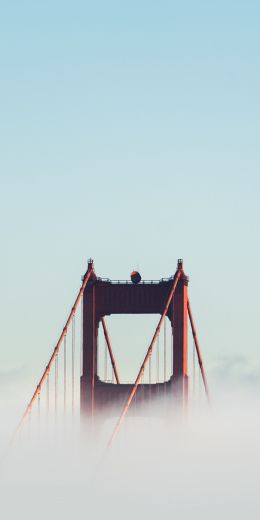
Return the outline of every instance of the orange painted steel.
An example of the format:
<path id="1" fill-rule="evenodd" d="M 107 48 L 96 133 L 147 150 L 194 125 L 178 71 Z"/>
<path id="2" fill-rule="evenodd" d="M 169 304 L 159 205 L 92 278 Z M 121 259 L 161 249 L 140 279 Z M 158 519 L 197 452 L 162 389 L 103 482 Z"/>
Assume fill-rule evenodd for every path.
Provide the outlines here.
<path id="1" fill-rule="evenodd" d="M 112 365 L 117 384 L 120 384 L 120 381 L 116 365 L 115 359 L 113 353 L 112 347 L 108 332 L 104 317 L 101 320 L 105 337 Z"/>
<path id="2" fill-rule="evenodd" d="M 112 435 L 108 444 L 108 447 L 110 447 L 114 439 L 118 433 L 121 426 L 130 406 L 133 399 L 137 391 L 137 389 L 145 369 L 147 363 L 151 355 L 157 338 L 160 332 L 161 327 L 167 313 L 177 285 L 180 278 L 183 273 L 183 270 L 178 270 L 175 278 L 170 292 L 163 312 L 160 319 L 152 340 L 138 374 L 128 399 L 120 417 L 116 425 Z"/>
<path id="3" fill-rule="evenodd" d="M 58 353 L 63 340 L 67 333 L 68 328 L 72 320 L 77 308 L 86 286 L 92 274 L 95 272 L 91 268 L 87 273 L 84 279 L 81 287 L 66 323 L 66 324 L 55 347 L 52 355 L 39 382 L 33 395 L 25 411 L 17 428 L 16 433 L 18 432 L 24 420 L 28 415 L 31 411 L 34 402 L 39 394 L 44 383 L 50 371 L 50 369 Z"/>
<path id="4" fill-rule="evenodd" d="M 209 391 L 205 372 L 201 354 L 199 345 L 195 326 L 193 318 L 190 303 L 188 298 L 187 307 L 188 313 L 190 321 L 193 337 L 196 349 L 199 364 L 203 381 L 206 394 L 209 402 L 209 396 Z"/>

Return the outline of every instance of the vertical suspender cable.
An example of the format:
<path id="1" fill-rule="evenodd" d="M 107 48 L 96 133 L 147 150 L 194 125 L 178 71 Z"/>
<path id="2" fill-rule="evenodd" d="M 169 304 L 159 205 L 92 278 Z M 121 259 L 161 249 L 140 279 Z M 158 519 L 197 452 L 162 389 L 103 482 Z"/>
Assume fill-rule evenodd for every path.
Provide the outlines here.
<path id="1" fill-rule="evenodd" d="M 49 371 L 48 373 L 46 383 L 46 404 L 47 418 L 49 415 Z"/>
<path id="2" fill-rule="evenodd" d="M 74 413 L 75 393 L 75 315 L 73 315 L 72 322 L 72 413 Z"/>
<path id="3" fill-rule="evenodd" d="M 149 398 L 151 398 L 151 379 L 152 369 L 151 362 L 152 360 L 150 355 L 148 362 L 149 374 Z"/>
<path id="4" fill-rule="evenodd" d="M 64 382 L 64 415 L 66 412 L 66 408 L 67 394 L 66 396 L 67 390 L 67 363 L 66 354 L 67 356 L 66 349 L 66 336 L 65 334 L 64 341 L 64 378 L 63 376 Z"/>
<path id="5" fill-rule="evenodd" d="M 166 326 L 166 318 L 164 321 L 164 383 L 166 383 L 166 371 L 167 357 L 167 353 L 166 349 L 167 345 L 166 338 L 166 331 L 167 333 Z"/>
<path id="6" fill-rule="evenodd" d="M 173 365 L 174 361 L 173 350 L 174 346 L 173 341 L 173 321 L 174 305 L 174 301 L 172 298 L 172 309 L 171 326 L 171 368 L 170 372 L 171 378 L 173 375 Z"/>
<path id="7" fill-rule="evenodd" d="M 58 354 L 56 354 L 55 361 L 55 418 L 57 417 L 58 401 Z"/>
<path id="8" fill-rule="evenodd" d="M 159 383 L 160 377 L 160 339 L 158 334 L 157 341 L 157 350 L 156 354 L 157 362 L 157 372 L 156 376 L 157 382 L 157 392 L 159 395 L 160 389 Z"/>
<path id="9" fill-rule="evenodd" d="M 111 372 L 112 370 L 111 377 L 112 383 L 116 382 L 115 381 L 115 379 L 114 370 L 112 364 L 111 365 Z"/>
<path id="10" fill-rule="evenodd" d="M 31 428 L 31 410 L 28 415 L 28 430 L 29 436 L 30 438 Z"/>
<path id="11" fill-rule="evenodd" d="M 108 362 L 107 347 L 105 340 L 104 341 L 104 380 L 107 381 L 107 366 Z"/>
<path id="12" fill-rule="evenodd" d="M 59 401 L 59 354 L 57 354 L 57 411 L 58 413 Z"/>
<path id="13" fill-rule="evenodd" d="M 142 399 L 144 402 L 145 398 L 145 387 L 144 378 L 144 374 L 143 374 L 141 379 L 142 389 Z"/>
<path id="14" fill-rule="evenodd" d="M 82 376 L 83 368 L 83 297 L 81 300 L 81 314 L 80 331 L 80 376 Z"/>
<path id="15" fill-rule="evenodd" d="M 193 396 L 195 396 L 196 379 L 196 371 L 195 354 L 196 354 L 195 349 L 195 343 L 193 339 Z"/>
<path id="16" fill-rule="evenodd" d="M 201 392 L 202 394 L 201 389 L 202 385 L 201 384 L 201 373 L 202 372 L 198 371 L 198 380 L 199 392 L 198 390 L 199 396 L 199 404 L 201 401 Z"/>
<path id="17" fill-rule="evenodd" d="M 99 340 L 99 335 L 97 332 L 97 344 L 96 342 L 97 348 L 97 356 L 96 360 L 97 358 L 96 365 L 97 363 L 96 368 L 96 372 L 99 378 L 99 371 L 100 361 L 99 356 L 100 358 Z"/>
<path id="18" fill-rule="evenodd" d="M 174 347 L 173 342 L 173 331 L 172 329 L 171 338 L 171 376 L 173 376 L 173 365 L 174 361 L 173 350 Z"/>
<path id="19" fill-rule="evenodd" d="M 160 375 L 160 363 L 159 365 L 160 361 L 160 341 L 159 336 L 158 334 L 157 343 L 157 383 L 159 383 Z M 158 389 L 159 391 L 159 386 Z"/>
<path id="20" fill-rule="evenodd" d="M 38 397 L 38 412 L 37 410 L 38 414 L 38 425 L 40 428 L 40 392 L 39 390 Z"/>

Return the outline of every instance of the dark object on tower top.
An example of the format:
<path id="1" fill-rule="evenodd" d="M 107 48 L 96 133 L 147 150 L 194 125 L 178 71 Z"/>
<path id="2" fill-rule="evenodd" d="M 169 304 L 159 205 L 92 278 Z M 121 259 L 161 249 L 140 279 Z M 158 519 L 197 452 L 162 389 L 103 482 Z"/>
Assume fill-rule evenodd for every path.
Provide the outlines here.
<path id="1" fill-rule="evenodd" d="M 141 279 L 141 276 L 139 272 L 135 271 L 134 270 L 131 274 L 131 279 L 132 283 L 136 284 L 140 283 Z"/>

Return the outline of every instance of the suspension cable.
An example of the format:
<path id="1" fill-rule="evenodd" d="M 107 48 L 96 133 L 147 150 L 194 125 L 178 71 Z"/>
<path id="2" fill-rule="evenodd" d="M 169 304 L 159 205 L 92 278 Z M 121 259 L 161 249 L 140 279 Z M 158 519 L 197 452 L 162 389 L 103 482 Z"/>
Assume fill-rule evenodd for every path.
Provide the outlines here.
<path id="1" fill-rule="evenodd" d="M 55 358 L 55 418 L 57 417 L 58 401 L 58 353 Z"/>
<path id="2" fill-rule="evenodd" d="M 83 297 L 81 300 L 81 314 L 80 331 L 80 375 L 82 375 L 83 367 L 83 313 L 84 309 L 83 304 Z"/>
<path id="3" fill-rule="evenodd" d="M 144 402 L 145 393 L 143 392 L 145 392 L 144 377 L 144 372 L 141 379 L 142 390 L 142 394 L 141 398 Z"/>
<path id="4" fill-rule="evenodd" d="M 66 355 L 67 357 L 66 348 L 66 336 L 65 334 L 64 341 L 64 373 L 63 377 L 64 391 L 64 414 L 66 411 L 67 391 L 67 362 Z"/>
<path id="5" fill-rule="evenodd" d="M 157 350 L 156 354 L 157 360 L 157 392 L 159 395 L 160 391 L 160 357 L 160 337 L 158 334 L 157 341 Z"/>
<path id="6" fill-rule="evenodd" d="M 189 299 L 187 303 L 187 308 L 191 326 L 193 337 L 195 343 L 200 370 L 202 378 L 204 385 L 206 395 L 209 402 L 209 392 L 204 368 L 201 354 L 197 336 L 196 331 L 196 330 L 193 318 L 190 304 Z"/>
<path id="7" fill-rule="evenodd" d="M 195 346 L 195 342 L 193 339 L 193 396 L 195 396 L 196 388 L 196 368 L 195 357 L 196 351 L 195 353 L 196 348 Z"/>
<path id="8" fill-rule="evenodd" d="M 107 381 L 107 375 L 108 363 L 107 346 L 104 338 L 104 380 Z"/>
<path id="9" fill-rule="evenodd" d="M 41 405 L 40 398 L 40 390 L 38 394 L 38 400 L 37 398 L 38 404 L 37 408 L 38 408 L 37 412 L 38 420 L 38 427 L 40 427 L 40 411 L 41 413 L 40 406 Z"/>
<path id="10" fill-rule="evenodd" d="M 100 358 L 99 360 L 100 356 L 100 347 L 99 349 L 100 341 L 99 334 L 97 334 L 96 343 L 96 373 L 99 377 Z"/>
<path id="11" fill-rule="evenodd" d="M 31 428 L 31 421 L 32 417 L 31 416 L 31 411 L 28 415 L 28 430 L 29 436 L 30 438 Z"/>
<path id="12" fill-rule="evenodd" d="M 166 325 L 166 318 L 164 321 L 164 368 L 164 383 L 166 383 L 166 373 L 167 355 L 167 343 L 166 332 L 167 334 Z"/>
<path id="13" fill-rule="evenodd" d="M 75 315 L 73 315 L 72 322 L 72 336 L 71 338 L 72 342 L 71 346 L 72 350 L 72 413 L 74 413 L 75 397 Z"/>
<path id="14" fill-rule="evenodd" d="M 171 328 L 171 377 L 173 377 L 173 369 L 174 357 L 173 353 L 174 347 L 173 330 L 173 328 Z"/>
<path id="15" fill-rule="evenodd" d="M 170 377 L 173 377 L 173 366 L 174 360 L 173 351 L 174 347 L 173 336 L 173 319 L 174 307 L 174 303 L 172 300 L 172 306 L 171 323 L 171 357 L 171 362 Z"/>
<path id="16" fill-rule="evenodd" d="M 163 375 L 164 383 L 164 394 L 166 397 L 167 389 L 167 385 L 166 381 L 167 375 L 167 321 L 165 318 L 164 323 L 164 377 Z"/>
<path id="17" fill-rule="evenodd" d="M 160 373 L 160 343 L 159 336 L 158 334 L 157 341 L 157 347 L 156 358 L 157 374 L 157 383 L 159 383 Z"/>
<path id="18" fill-rule="evenodd" d="M 68 318 L 65 326 L 55 347 L 52 355 L 47 366 L 46 367 L 38 385 L 37 386 L 35 391 L 25 410 L 25 411 L 15 431 L 10 443 L 14 440 L 14 438 L 21 426 L 24 420 L 29 413 L 37 397 L 39 391 L 42 387 L 47 377 L 48 372 L 55 359 L 56 354 L 59 350 L 65 335 L 77 308 L 82 296 L 86 286 L 90 278 L 94 272 L 93 268 L 90 268 L 83 280 L 82 285 L 80 289 L 74 304 Z"/>
<path id="19" fill-rule="evenodd" d="M 152 367 L 151 363 L 152 361 L 152 357 L 150 354 L 148 363 L 149 375 L 149 398 L 151 398 L 151 383 Z"/>
<path id="20" fill-rule="evenodd" d="M 50 401 L 49 384 L 50 384 L 49 379 L 49 373 L 48 371 L 46 382 L 46 402 L 47 418 L 49 415 L 49 409 Z"/>
<path id="21" fill-rule="evenodd" d="M 201 401 L 201 395 L 202 393 L 201 388 L 202 386 L 201 381 L 202 383 L 201 373 L 202 372 L 198 371 L 198 388 L 199 386 L 198 390 L 199 398 L 199 404 Z"/>

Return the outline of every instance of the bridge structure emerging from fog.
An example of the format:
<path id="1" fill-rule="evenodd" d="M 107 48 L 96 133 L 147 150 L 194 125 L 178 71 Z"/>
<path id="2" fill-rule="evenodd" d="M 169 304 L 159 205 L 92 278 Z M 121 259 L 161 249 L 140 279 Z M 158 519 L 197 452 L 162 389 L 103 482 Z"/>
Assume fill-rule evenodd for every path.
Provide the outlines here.
<path id="1" fill-rule="evenodd" d="M 104 418 L 112 416 L 118 418 L 111 436 L 110 444 L 117 434 L 126 416 L 139 409 L 143 415 L 149 408 L 150 404 L 156 400 L 158 406 L 167 400 L 167 406 L 186 408 L 189 400 L 189 387 L 188 338 L 193 337 L 193 372 L 196 364 L 208 398 L 208 388 L 202 358 L 188 294 L 188 278 L 184 272 L 182 260 L 178 260 L 176 272 L 172 277 L 155 281 L 142 281 L 140 274 L 136 271 L 132 272 L 130 281 L 114 281 L 98 277 L 95 272 L 93 260 L 89 259 L 87 272 L 82 278 L 82 285 L 54 350 L 19 424 L 18 431 L 33 414 L 36 408 L 38 419 L 43 410 L 47 417 L 52 413 L 55 417 L 61 411 L 65 415 L 70 411 L 73 416 L 77 407 L 82 421 L 93 428 L 100 423 L 100 417 Z M 121 381 L 120 374 L 108 329 L 106 317 L 120 314 L 132 314 L 159 315 L 158 322 L 135 378 L 131 383 Z M 101 352 L 100 339 L 101 333 L 103 337 L 104 370 L 102 374 L 100 358 Z M 77 359 L 76 335 L 79 339 L 79 350 Z M 152 372 L 152 361 L 155 357 L 155 376 Z M 109 362 L 111 378 L 107 377 Z M 77 314 L 81 315 L 77 321 Z"/>

